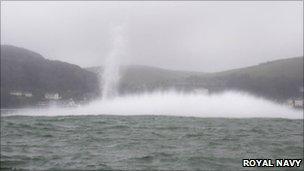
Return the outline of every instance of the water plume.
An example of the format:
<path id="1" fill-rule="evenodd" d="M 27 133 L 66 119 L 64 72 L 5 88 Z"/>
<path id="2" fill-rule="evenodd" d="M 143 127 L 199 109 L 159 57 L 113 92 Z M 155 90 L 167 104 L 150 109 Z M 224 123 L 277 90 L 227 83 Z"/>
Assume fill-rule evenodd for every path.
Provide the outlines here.
<path id="1" fill-rule="evenodd" d="M 167 91 L 165 92 L 158 92 L 138 94 L 131 95 L 120 97 L 119 96 L 109 99 L 98 100 L 87 105 L 76 108 L 54 108 L 34 110 L 30 109 L 12 113 L 12 115 L 50 116 L 82 115 L 161 115 L 194 117 L 239 118 L 280 118 L 303 119 L 303 110 L 297 110 L 284 105 L 282 105 L 245 93 L 231 91 L 220 94 L 213 95 L 193 93 L 181 93 L 173 91 Z"/>
<path id="2" fill-rule="evenodd" d="M 117 25 L 112 27 L 111 33 L 112 43 L 112 48 L 108 56 L 106 57 L 103 72 L 99 72 L 100 82 L 100 89 L 102 97 L 102 99 L 107 99 L 115 97 L 117 95 L 117 91 L 120 77 L 119 71 L 120 59 L 123 54 L 125 44 L 123 34 L 123 29 L 124 31 L 123 25 Z"/>
<path id="3" fill-rule="evenodd" d="M 120 75 L 119 70 L 120 61 L 123 55 L 125 48 L 125 42 L 123 33 L 124 29 L 123 25 L 118 25 L 112 28 L 112 44 L 113 46 L 111 51 L 106 59 L 103 72 L 100 72 L 100 84 L 101 98 L 89 104 L 78 107 L 70 108 L 62 108 L 54 106 L 42 109 L 25 109 L 14 111 L 9 111 L 6 115 L 19 115 L 42 116 L 56 116 L 79 115 L 164 115 L 181 116 L 204 117 L 242 118 L 266 117 L 267 118 L 282 118 L 303 119 L 303 110 L 298 110 L 260 98 L 254 96 L 247 93 L 231 91 L 220 94 L 210 95 L 202 93 L 183 93 L 175 91 L 162 91 L 121 96 L 118 96 L 118 88 Z"/>

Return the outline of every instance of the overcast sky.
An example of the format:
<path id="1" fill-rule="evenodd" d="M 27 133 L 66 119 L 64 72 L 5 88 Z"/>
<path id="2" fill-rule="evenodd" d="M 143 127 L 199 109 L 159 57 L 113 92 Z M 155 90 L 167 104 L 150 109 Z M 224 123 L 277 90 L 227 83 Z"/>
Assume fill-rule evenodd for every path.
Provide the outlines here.
<path id="1" fill-rule="evenodd" d="M 164 2 L 156 1 L 140 2 L 136 1 L 130 2 L 93 1 L 89 2 L 82 1 L 66 2 L 8 2 L 1 2 L 1 44 L 9 44 L 26 48 L 37 52 L 50 59 L 55 59 L 76 64 L 84 67 L 101 65 L 112 50 L 113 27 L 118 26 L 122 28 L 122 36 L 124 40 L 124 52 L 121 57 L 121 62 L 125 64 L 134 64 L 149 65 L 172 69 L 211 72 L 247 66 L 271 60 L 299 56 L 303 56 L 303 1 L 283 2 L 231 2 L 208 2 L 204 1 L 180 2 Z"/>

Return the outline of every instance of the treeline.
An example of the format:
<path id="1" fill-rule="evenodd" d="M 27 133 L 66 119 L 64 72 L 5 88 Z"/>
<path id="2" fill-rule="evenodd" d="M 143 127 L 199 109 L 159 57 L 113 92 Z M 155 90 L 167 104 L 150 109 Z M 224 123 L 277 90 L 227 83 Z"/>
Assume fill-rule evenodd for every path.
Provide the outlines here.
<path id="1" fill-rule="evenodd" d="M 146 91 L 146 92 L 158 90 L 176 89 L 178 91 L 191 91 L 202 88 L 207 88 L 210 93 L 217 93 L 228 90 L 233 90 L 249 92 L 255 95 L 280 102 L 284 102 L 288 99 L 293 98 L 303 98 L 303 93 L 300 88 L 303 88 L 303 57 L 297 57 L 295 58 L 291 58 L 273 61 L 249 67 L 214 73 L 191 72 L 179 71 L 175 71 L 151 67 L 141 66 L 125 66 L 121 67 L 121 78 L 119 91 L 122 94 L 134 93 Z M 95 67 L 92 68 L 88 68 L 88 70 L 95 72 L 101 68 Z"/>
<path id="2" fill-rule="evenodd" d="M 7 45 L 1 45 L 1 107 L 12 107 L 33 104 L 44 99 L 45 93 L 59 93 L 63 99 L 67 99 L 72 98 L 76 100 L 81 100 L 85 98 L 93 98 L 93 96 L 98 96 L 98 81 L 97 76 L 93 73 L 83 69 L 76 65 L 58 61 L 45 59 L 39 54 L 25 49 Z M 13 91 L 31 92 L 34 96 L 30 98 L 18 97 L 9 94 Z"/>
<path id="3" fill-rule="evenodd" d="M 119 84 L 119 94 L 125 94 L 174 89 L 178 91 L 191 91 L 204 88 L 208 89 L 210 93 L 216 93 L 228 90 L 237 90 L 249 92 L 256 95 L 276 101 L 283 102 L 290 98 L 303 98 L 303 57 L 292 58 L 273 61 L 254 66 L 215 73 L 209 73 L 168 70 L 154 67 L 142 66 L 122 66 L 120 70 L 121 78 Z M 41 55 L 29 50 L 17 47 L 6 45 L 1 45 L 1 108 L 23 106 L 36 104 L 44 99 L 45 93 L 59 93 L 62 99 L 72 99 L 76 101 L 89 100 L 100 96 L 98 76 L 97 72 L 102 71 L 102 67 L 95 67 L 84 69 L 79 66 L 59 61 L 45 59 Z M 30 92 L 34 95 L 31 98 L 23 96 L 16 96 L 9 94 L 14 91 Z"/>

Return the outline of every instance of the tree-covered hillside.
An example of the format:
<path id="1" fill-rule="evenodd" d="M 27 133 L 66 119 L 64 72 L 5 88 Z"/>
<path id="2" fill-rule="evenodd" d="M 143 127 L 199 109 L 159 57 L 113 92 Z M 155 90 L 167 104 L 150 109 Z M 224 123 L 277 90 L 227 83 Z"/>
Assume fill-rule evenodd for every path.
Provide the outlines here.
<path id="1" fill-rule="evenodd" d="M 214 91 L 221 91 L 229 89 L 240 90 L 249 92 L 256 95 L 279 101 L 284 101 L 290 98 L 303 98 L 303 92 L 301 92 L 301 88 L 303 88 L 303 57 L 297 57 L 295 58 L 291 58 L 278 60 L 259 64 L 259 65 L 244 68 L 231 70 L 217 73 L 206 74 L 203 76 L 198 75 L 189 77 L 187 81 L 191 82 L 195 82 L 200 84 Z"/>
<path id="2" fill-rule="evenodd" d="M 120 71 L 119 93 L 122 94 L 136 93 L 159 90 L 175 89 L 179 91 L 191 91 L 203 88 L 207 88 L 211 94 L 227 90 L 237 90 L 244 91 L 273 100 L 284 102 L 290 98 L 303 98 L 303 92 L 300 91 L 303 86 L 303 57 L 292 58 L 273 61 L 249 67 L 214 73 L 209 73 L 182 71 L 176 71 L 146 66 L 133 65 L 129 66 L 121 66 Z M 102 72 L 102 67 L 94 67 L 83 69 L 76 65 L 58 61 L 45 59 L 41 55 L 29 50 L 17 47 L 6 45 L 1 45 L 1 107 L 13 107 L 36 104 L 45 99 L 45 93 L 59 93 L 63 99 L 83 100 L 100 96 L 98 76 L 98 72 Z M 30 92 L 34 95 L 29 98 L 19 97 L 9 94 L 15 91 Z"/>
<path id="3" fill-rule="evenodd" d="M 142 66 L 122 66 L 121 68 L 120 93 L 127 93 L 168 89 L 176 89 L 180 91 L 193 91 L 194 89 L 207 88 L 211 93 L 215 93 L 227 90 L 238 90 L 247 92 L 270 99 L 283 102 L 290 98 L 301 98 L 304 94 L 299 91 L 303 85 L 303 57 L 295 57 L 297 58 L 292 58 L 273 61 L 249 67 L 214 73 L 191 72 L 181 71 L 173 71 L 154 67 Z M 101 67 L 92 67 L 87 69 L 94 72 L 99 71 Z"/>
<path id="4" fill-rule="evenodd" d="M 82 99 L 86 96 L 90 96 L 90 94 L 96 94 L 98 91 L 98 87 L 97 78 L 95 74 L 79 67 L 79 66 L 59 61 L 45 59 L 41 55 L 29 50 L 9 45 L 1 45 L 1 107 L 6 107 L 19 105 L 36 103 L 44 98 L 45 93 L 59 93 L 62 98 L 65 99 L 73 98 L 74 100 L 78 100 Z M 26 100 L 18 98 L 9 94 L 9 93 L 13 91 L 31 92 L 34 96 Z"/>

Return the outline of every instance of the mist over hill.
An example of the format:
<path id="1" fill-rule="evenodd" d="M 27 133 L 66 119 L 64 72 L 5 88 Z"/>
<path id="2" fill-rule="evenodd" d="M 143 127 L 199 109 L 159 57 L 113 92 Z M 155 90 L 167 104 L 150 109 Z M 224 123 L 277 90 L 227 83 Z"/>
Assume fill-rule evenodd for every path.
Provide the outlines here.
<path id="1" fill-rule="evenodd" d="M 209 73 L 169 70 L 155 67 L 135 65 L 125 66 L 121 66 L 120 73 L 119 94 L 125 94 L 147 92 L 162 90 L 174 89 L 178 91 L 191 92 L 202 89 L 208 89 L 210 93 L 216 93 L 228 90 L 234 90 L 245 91 L 272 100 L 283 102 L 290 98 L 303 98 L 303 92 L 299 91 L 302 86 L 303 89 L 303 57 L 297 57 L 267 62 L 249 67 L 214 73 Z M 28 105 L 34 105 L 43 100 L 46 93 L 59 93 L 62 99 L 72 99 L 77 101 L 93 99 L 100 96 L 98 73 L 102 72 L 102 67 L 92 67 L 84 69 L 79 66 L 59 61 L 46 59 L 39 54 L 29 50 L 9 45 L 1 45 L 1 107 L 12 107 Z M 31 92 L 34 95 L 30 98 L 18 97 L 9 94 L 13 91 Z"/>
<path id="2" fill-rule="evenodd" d="M 39 101 L 43 100 L 46 93 L 59 93 L 63 99 L 67 99 L 72 98 L 77 99 L 81 99 L 90 94 L 98 92 L 97 78 L 95 74 L 83 69 L 79 66 L 59 61 L 46 59 L 39 54 L 29 50 L 9 45 L 1 45 L 1 107 L 10 107 L 35 104 Z M 11 91 L 30 92 L 34 95 L 30 98 L 23 98 L 10 95 Z"/>
<path id="3" fill-rule="evenodd" d="M 299 89 L 303 88 L 303 57 L 294 57 L 296 58 L 291 58 L 267 62 L 254 66 L 220 72 L 212 73 L 193 72 L 185 71 L 176 71 L 147 66 L 142 66 L 134 65 L 121 67 L 120 93 L 124 95 L 124 93 L 160 90 L 173 89 L 180 91 L 191 91 L 204 88 L 208 89 L 210 93 L 216 93 L 228 90 L 246 91 L 255 95 L 280 102 L 283 102 L 290 98 L 299 98 L 303 97 L 303 92 Z M 97 73 L 101 70 L 102 72 L 102 67 L 92 67 L 87 69 L 90 71 Z"/>
<path id="4" fill-rule="evenodd" d="M 155 67 L 139 65 L 124 65 L 119 68 L 120 70 L 119 93 L 121 94 L 136 93 L 145 91 L 164 90 L 172 88 L 176 88 L 177 90 L 181 90 L 181 88 L 190 88 L 191 90 L 191 86 L 187 83 L 181 83 L 185 86 L 179 87 L 182 80 L 199 72 L 177 71 L 164 69 Z M 91 67 L 86 69 L 95 73 L 98 74 L 103 72 L 103 67 L 99 66 L 100 67 Z"/>
<path id="5" fill-rule="evenodd" d="M 207 74 L 203 76 L 192 76 L 187 79 L 187 81 L 194 82 L 199 82 L 205 86 L 215 91 L 221 91 L 231 89 L 246 91 L 256 95 L 268 98 L 273 100 L 280 101 L 284 101 L 290 98 L 303 98 L 303 92 L 301 92 L 303 88 L 303 57 L 294 57 L 296 58 L 291 58 L 272 61 L 249 67 L 237 69 L 216 73 Z"/>

